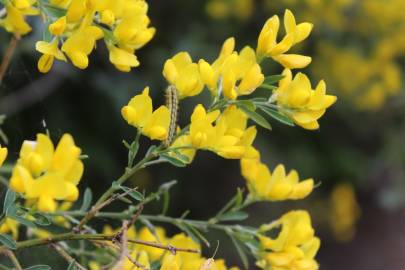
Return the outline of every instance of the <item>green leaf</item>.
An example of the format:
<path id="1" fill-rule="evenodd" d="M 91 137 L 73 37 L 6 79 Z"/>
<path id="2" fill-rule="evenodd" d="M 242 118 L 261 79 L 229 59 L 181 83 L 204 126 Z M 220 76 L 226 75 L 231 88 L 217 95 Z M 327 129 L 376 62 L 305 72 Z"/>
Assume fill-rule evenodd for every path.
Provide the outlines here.
<path id="1" fill-rule="evenodd" d="M 6 216 L 17 221 L 23 225 L 27 226 L 28 227 L 35 228 L 37 227 L 34 222 L 31 221 L 27 219 L 22 216 L 18 215 L 18 210 L 16 207 L 12 206 L 10 206 L 7 211 L 7 212 Z"/>
<path id="2" fill-rule="evenodd" d="M 174 180 L 167 182 L 163 184 L 158 188 L 159 192 L 164 192 L 168 190 L 172 187 L 177 184 L 177 180 Z"/>
<path id="3" fill-rule="evenodd" d="M 48 226 L 52 224 L 52 219 L 48 216 L 44 214 L 39 213 L 35 213 L 31 215 L 35 218 L 34 223 L 41 226 Z"/>
<path id="4" fill-rule="evenodd" d="M 273 90 L 277 89 L 277 87 L 272 85 L 267 84 L 263 84 L 259 86 L 259 88 L 268 89 L 269 90 Z"/>
<path id="5" fill-rule="evenodd" d="M 180 159 L 177 158 L 169 155 L 167 154 L 162 154 L 161 153 L 160 158 L 163 159 L 168 162 L 177 167 L 185 167 L 187 164 Z"/>
<path id="6" fill-rule="evenodd" d="M 189 225 L 180 221 L 179 222 L 175 222 L 174 225 L 175 225 L 181 230 L 187 234 L 188 236 L 192 238 L 192 239 L 195 243 L 200 244 L 200 239 L 198 235 L 191 229 Z"/>
<path id="7" fill-rule="evenodd" d="M 198 229 L 190 224 L 186 224 L 186 225 L 198 239 L 202 241 L 207 247 L 210 247 L 210 243 L 209 242 Z"/>
<path id="8" fill-rule="evenodd" d="M 261 105 L 257 106 L 264 112 L 269 115 L 269 116 L 282 123 L 290 126 L 294 126 L 294 122 L 287 116 L 281 113 L 274 109 L 267 106 Z"/>
<path id="9" fill-rule="evenodd" d="M 245 269 L 248 269 L 249 267 L 248 257 L 247 256 L 245 251 L 243 247 L 234 236 L 230 233 L 228 233 L 228 234 L 232 241 L 240 257 Z"/>
<path id="10" fill-rule="evenodd" d="M 36 265 L 23 269 L 26 270 L 50 270 L 51 268 L 50 266 L 46 265 Z"/>
<path id="11" fill-rule="evenodd" d="M 15 202 L 16 198 L 16 193 L 10 189 L 8 189 L 6 194 L 5 197 L 3 207 L 3 214 L 6 214 L 9 207 Z"/>
<path id="12" fill-rule="evenodd" d="M 46 5 L 45 8 L 47 13 L 55 18 L 60 18 L 66 15 L 67 11 L 64 9 L 63 9 L 48 5 Z"/>
<path id="13" fill-rule="evenodd" d="M 138 201 L 140 201 L 144 200 L 144 196 L 141 193 L 134 189 L 131 190 L 131 188 L 124 186 L 120 185 L 119 187 L 124 191 L 126 192 L 130 192 L 127 194 L 132 197 L 134 199 Z"/>
<path id="14" fill-rule="evenodd" d="M 243 201 L 243 193 L 242 189 L 238 188 L 237 191 L 237 192 L 235 196 L 235 206 L 233 207 L 240 207 Z"/>
<path id="15" fill-rule="evenodd" d="M 76 261 L 72 261 L 69 265 L 67 269 L 68 270 L 77 270 L 78 269 L 76 265 Z"/>
<path id="16" fill-rule="evenodd" d="M 254 111 L 251 111 L 247 109 L 244 107 L 240 107 L 240 109 L 246 113 L 248 117 L 259 125 L 269 130 L 271 130 L 271 126 L 266 119 L 259 114 Z"/>
<path id="17" fill-rule="evenodd" d="M 241 221 L 247 219 L 249 215 L 245 212 L 241 211 L 230 211 L 232 212 L 228 212 L 218 217 L 217 219 L 221 221 Z"/>
<path id="18" fill-rule="evenodd" d="M 138 152 L 139 148 L 139 142 L 140 141 L 137 140 L 133 141 L 129 147 L 128 158 L 129 164 L 133 164 L 132 163 L 136 156 Z"/>
<path id="19" fill-rule="evenodd" d="M 253 101 L 249 100 L 236 100 L 234 103 L 238 105 L 239 107 L 241 106 L 251 111 L 255 111 L 256 110 L 256 106 Z"/>
<path id="20" fill-rule="evenodd" d="M 17 248 L 16 242 L 14 240 L 10 235 L 4 234 L 0 234 L 0 242 L 9 249 L 16 250 Z"/>
<path id="21" fill-rule="evenodd" d="M 90 188 L 86 188 L 84 195 L 82 204 L 80 210 L 81 212 L 85 212 L 86 211 L 90 208 L 92 201 L 92 192 Z"/>
<path id="22" fill-rule="evenodd" d="M 263 84 L 271 85 L 276 83 L 280 81 L 280 80 L 284 78 L 284 75 L 273 75 L 265 77 Z"/>

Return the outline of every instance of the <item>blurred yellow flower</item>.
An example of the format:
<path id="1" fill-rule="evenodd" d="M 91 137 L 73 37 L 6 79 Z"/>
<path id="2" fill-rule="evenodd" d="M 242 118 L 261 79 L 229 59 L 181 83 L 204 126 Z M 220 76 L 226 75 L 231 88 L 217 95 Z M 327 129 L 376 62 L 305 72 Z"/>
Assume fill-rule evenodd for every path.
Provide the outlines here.
<path id="1" fill-rule="evenodd" d="M 360 207 L 358 204 L 353 186 L 347 183 L 339 184 L 334 187 L 331 194 L 330 201 L 330 218 L 329 222 L 336 239 L 340 241 L 345 242 L 352 240 L 355 235 L 356 229 L 356 224 L 360 217 Z"/>
<path id="2" fill-rule="evenodd" d="M 56 38 L 51 42 L 39 41 L 36 44 L 36 50 L 41 53 L 43 54 L 38 61 L 37 65 L 40 72 L 44 73 L 48 72 L 51 68 L 53 64 L 55 58 L 62 61 L 67 61 L 66 57 L 65 56 L 58 46 L 59 42 Z"/>
<path id="3" fill-rule="evenodd" d="M 11 233 L 13 239 L 17 240 L 18 236 L 18 229 L 19 223 L 16 221 L 10 218 L 5 218 L 0 226 L 0 234 L 6 234 Z"/>

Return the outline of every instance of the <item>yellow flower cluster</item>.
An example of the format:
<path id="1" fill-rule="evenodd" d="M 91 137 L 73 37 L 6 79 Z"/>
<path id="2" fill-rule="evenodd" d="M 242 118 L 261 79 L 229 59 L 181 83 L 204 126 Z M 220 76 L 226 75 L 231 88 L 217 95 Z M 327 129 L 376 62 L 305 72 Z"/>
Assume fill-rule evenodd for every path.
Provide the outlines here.
<path id="1" fill-rule="evenodd" d="M 169 251 L 162 249 L 146 246 L 130 244 L 129 245 L 131 252 L 130 256 L 148 269 L 153 262 L 160 261 L 161 263 L 160 270 L 196 270 L 200 269 L 209 270 L 224 270 L 228 269 L 233 270 L 238 270 L 238 267 L 227 268 L 224 259 L 215 260 L 208 268 L 203 268 L 204 263 L 208 260 L 199 254 L 195 253 L 177 252 L 175 256 Z M 200 250 L 201 246 L 183 233 L 177 234 L 171 237 L 168 237 L 164 229 L 160 227 L 155 228 L 155 235 L 148 228 L 144 227 L 137 231 L 133 226 L 127 230 L 127 238 L 150 242 L 154 242 L 162 244 L 185 249 Z M 121 264 L 117 266 L 114 269 L 126 270 L 137 269 L 131 261 L 127 257 Z M 103 233 L 112 235 L 118 231 L 113 229 L 110 226 L 105 226 Z M 101 269 L 100 265 L 96 262 L 90 262 L 90 270 L 97 270 Z"/>
<path id="2" fill-rule="evenodd" d="M 109 52 L 109 60 L 117 69 L 126 72 L 139 65 L 135 52 L 151 40 L 155 33 L 155 29 L 149 26 L 150 21 L 147 14 L 149 5 L 143 0 L 126 0 L 122 1 L 106 0 L 51 0 L 45 6 L 42 1 L 28 0 L 7 0 L 5 6 L 5 18 L 0 20 L 0 25 L 4 26 L 7 31 L 22 35 L 30 32 L 31 28 L 24 19 L 24 15 L 42 15 L 46 20 L 45 40 L 36 42 L 36 50 L 43 54 L 38 62 L 38 69 L 45 74 L 51 69 L 55 58 L 62 61 L 67 61 L 66 55 L 75 66 L 81 69 L 87 68 L 89 64 L 88 57 L 95 47 L 97 40 L 104 39 Z M 56 9 L 58 13 L 53 12 Z"/>
<path id="3" fill-rule="evenodd" d="M 261 268 L 267 270 L 273 269 L 274 270 L 317 270 L 319 267 L 314 258 L 320 246 L 320 240 L 314 234 L 314 229 L 312 228 L 310 216 L 306 211 L 298 210 L 300 211 L 292 211 L 285 214 L 278 220 L 270 224 L 262 226 L 260 230 L 262 235 L 260 237 L 259 235 L 261 251 L 260 259 L 256 264 Z M 264 235 L 269 231 L 277 228 L 282 227 L 276 238 L 274 238 Z"/>
<path id="4" fill-rule="evenodd" d="M 250 195 L 253 199 L 274 201 L 290 199 L 295 200 L 304 198 L 310 194 L 314 186 L 314 182 L 313 179 L 307 179 L 300 182 L 298 173 L 294 169 L 287 174 L 283 165 L 278 165 L 274 170 L 272 174 L 267 166 L 256 159 L 241 159 L 241 168 L 242 174 L 246 180 Z"/>
<path id="5" fill-rule="evenodd" d="M 55 211 L 57 204 L 55 200 L 60 200 L 73 201 L 77 200 L 79 193 L 77 186 L 83 174 L 83 164 L 80 158 L 81 149 L 76 146 L 72 137 L 68 134 L 63 135 L 56 148 L 48 136 L 44 134 L 37 134 L 37 141 L 25 141 L 21 147 L 19 159 L 13 170 L 10 182 L 10 187 L 15 191 L 24 195 L 25 199 L 36 201 L 38 210 L 48 212 Z"/>
<path id="6" fill-rule="evenodd" d="M 350 0 L 286 0 L 276 1 L 266 0 L 267 8 L 273 12 L 281 7 L 288 7 L 300 11 L 301 18 L 311 21 L 318 25 L 324 25 L 324 33 L 320 33 L 322 41 L 315 44 L 314 59 L 313 72 L 320 78 L 325 78 L 335 91 L 338 91 L 351 100 L 358 109 L 373 111 L 380 109 L 389 98 L 400 94 L 403 83 L 399 62 L 405 54 L 405 38 L 397 33 L 405 32 L 405 18 L 402 11 L 405 7 L 405 2 L 401 0 L 362 0 L 358 1 Z M 370 31 L 370 22 L 372 22 L 372 31 Z M 338 40 L 344 41 L 339 44 Z"/>
<path id="7" fill-rule="evenodd" d="M 328 108 L 336 102 L 336 96 L 326 95 L 326 85 L 324 81 L 319 82 L 315 90 L 312 89 L 311 82 L 305 74 L 299 72 L 293 80 L 291 70 L 287 69 L 283 71 L 284 78 L 279 83 L 279 87 L 275 93 L 278 104 L 287 115 L 291 116 L 295 123 L 303 128 L 312 130 L 319 128 L 318 120 L 325 112 L 327 108 Z"/>

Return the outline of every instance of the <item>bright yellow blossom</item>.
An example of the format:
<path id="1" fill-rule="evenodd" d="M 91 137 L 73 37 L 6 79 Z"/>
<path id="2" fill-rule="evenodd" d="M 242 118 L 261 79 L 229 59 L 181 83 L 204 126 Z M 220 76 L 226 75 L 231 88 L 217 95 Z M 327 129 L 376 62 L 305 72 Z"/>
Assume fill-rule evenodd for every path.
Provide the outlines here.
<path id="1" fill-rule="evenodd" d="M 115 46 L 110 46 L 109 49 L 109 59 L 112 64 L 119 70 L 124 72 L 128 72 L 132 69 L 131 68 L 139 66 L 140 64 L 136 57 L 133 53 L 117 47 Z"/>
<path id="2" fill-rule="evenodd" d="M 306 75 L 299 73 L 292 80 L 292 72 L 287 68 L 283 73 L 284 77 L 279 83 L 279 87 L 275 93 L 278 105 L 282 108 L 283 112 L 292 117 L 295 123 L 306 129 L 314 130 L 319 128 L 319 124 L 317 120 L 324 114 L 327 108 L 328 108 L 336 102 L 336 96 L 326 94 L 326 85 L 324 81 L 319 82 L 315 90 L 312 89 L 311 83 Z"/>
<path id="3" fill-rule="evenodd" d="M 137 128 L 144 135 L 149 137 L 153 140 L 165 140 L 168 134 L 169 125 L 170 119 L 170 112 L 166 106 L 160 106 L 157 110 L 153 111 L 152 100 L 149 95 L 149 89 L 150 88 L 146 87 L 141 94 L 137 95 L 130 100 L 127 106 L 124 106 L 121 111 L 123 118 L 131 125 Z"/>
<path id="4" fill-rule="evenodd" d="M 1 147 L 0 145 L 0 167 L 2 166 L 4 162 L 7 157 L 8 153 L 8 149 L 5 147 Z"/>
<path id="5" fill-rule="evenodd" d="M 169 83 L 175 86 L 178 92 L 180 98 L 183 98 L 198 95 L 203 89 L 203 82 L 202 82 L 197 64 L 192 62 L 190 55 L 186 52 L 180 52 L 165 62 L 163 71 L 163 75 Z"/>
<path id="6" fill-rule="evenodd" d="M 40 72 L 44 73 L 48 72 L 51 68 L 53 64 L 55 58 L 62 61 L 67 61 L 66 57 L 65 56 L 58 46 L 59 42 L 56 38 L 54 40 L 48 43 L 49 42 L 42 41 L 38 41 L 36 44 L 36 50 L 42 53 L 43 54 L 38 61 L 38 65 L 37 65 Z"/>
<path id="7" fill-rule="evenodd" d="M 259 236 L 260 244 L 262 250 L 259 255 L 260 259 L 257 261 L 257 265 L 261 268 L 267 270 L 273 269 L 282 270 L 288 270 L 292 269 L 297 270 L 317 270 L 319 266 L 318 265 L 314 258 L 320 246 L 320 240 L 314 234 L 314 229 L 312 228 L 310 216 L 307 212 L 302 210 L 300 211 L 291 211 L 284 215 L 277 221 L 268 225 L 263 225 L 260 231 L 263 233 L 281 226 L 281 230 L 277 237 L 273 238 L 263 235 Z"/>
<path id="8" fill-rule="evenodd" d="M 155 232 L 158 238 L 146 227 L 142 227 L 144 228 L 141 228 L 138 234 L 138 239 L 143 241 L 156 242 L 160 243 L 165 244 L 167 243 L 167 239 L 166 234 L 164 229 L 160 227 L 155 227 Z M 157 260 L 163 256 L 164 250 L 146 246 L 142 248 L 147 254 L 151 260 L 152 261 L 153 261 Z"/>
<path id="9" fill-rule="evenodd" d="M 63 16 L 58 19 L 53 23 L 49 25 L 49 32 L 54 35 L 57 36 L 59 36 L 63 34 L 66 28 L 67 21 L 66 20 L 66 16 Z"/>
<path id="10" fill-rule="evenodd" d="M 307 22 L 301 23 L 297 25 L 293 14 L 287 9 L 284 15 L 284 25 L 286 32 L 286 34 L 280 42 L 277 42 L 277 37 L 279 29 L 280 23 L 278 16 L 276 15 L 267 20 L 260 33 L 256 50 L 256 53 L 259 60 L 265 57 L 270 57 L 284 66 L 284 67 L 292 69 L 297 68 L 305 68 L 311 61 L 311 57 L 294 54 L 286 54 L 287 51 L 294 45 L 306 39 L 309 35 L 312 29 L 313 25 Z"/>
<path id="11" fill-rule="evenodd" d="M 257 159 L 241 159 L 241 168 L 242 174 L 246 180 L 250 195 L 251 196 L 256 199 L 263 200 L 275 201 L 291 199 L 295 200 L 304 198 L 310 194 L 314 185 L 313 179 L 307 179 L 300 182 L 298 174 L 294 169 L 287 174 L 286 174 L 284 166 L 280 164 L 276 167 L 272 173 L 270 171 L 266 165 L 262 163 Z"/>
<path id="12" fill-rule="evenodd" d="M 77 200 L 79 192 L 77 186 L 83 173 L 83 164 L 79 158 L 81 151 L 74 143 L 73 138 L 68 134 L 63 135 L 55 150 L 53 144 L 47 135 L 41 134 L 37 134 L 37 141 L 25 141 L 21 148 L 19 160 L 13 170 L 12 176 L 10 180 L 10 186 L 15 192 L 24 193 L 26 199 L 33 199 L 37 200 L 37 206 L 39 210 L 49 212 L 54 211 L 57 206 L 55 200 L 62 200 L 73 201 Z"/>
<path id="13" fill-rule="evenodd" d="M 225 41 L 218 57 L 211 65 L 202 58 L 199 62 L 199 68 L 202 80 L 210 90 L 213 96 L 217 96 L 222 93 L 218 90 L 221 89 L 225 97 L 229 99 L 235 99 L 239 96 L 244 95 L 249 95 L 258 87 L 263 83 L 264 79 L 260 66 L 257 62 L 255 53 L 253 49 L 247 46 L 239 53 L 234 51 L 235 40 L 231 38 Z"/>
<path id="14" fill-rule="evenodd" d="M 94 26 L 84 26 L 76 32 L 66 40 L 62 47 L 62 51 L 66 53 L 76 67 L 83 69 L 87 68 L 89 63 L 88 56 L 92 51 L 94 49 L 95 43 L 97 40 L 103 37 L 103 32 L 98 27 Z"/>

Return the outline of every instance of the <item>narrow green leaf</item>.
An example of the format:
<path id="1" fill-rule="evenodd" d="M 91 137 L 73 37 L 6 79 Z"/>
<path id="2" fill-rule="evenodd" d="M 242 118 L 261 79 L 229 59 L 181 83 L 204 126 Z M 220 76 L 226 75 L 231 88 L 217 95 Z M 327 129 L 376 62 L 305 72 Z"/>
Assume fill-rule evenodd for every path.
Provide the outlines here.
<path id="1" fill-rule="evenodd" d="M 80 211 L 85 212 L 90 208 L 92 201 L 92 196 L 93 198 L 92 192 L 90 188 L 86 188 L 84 195 L 82 204 L 80 210 Z"/>
<path id="2" fill-rule="evenodd" d="M 51 268 L 50 266 L 46 265 L 36 265 L 23 269 L 26 270 L 50 270 Z"/>
<path id="3" fill-rule="evenodd" d="M 248 269 L 249 267 L 248 257 L 247 256 L 245 251 L 243 247 L 234 236 L 230 233 L 228 233 L 228 234 L 232 241 L 240 257 L 245 269 Z"/>
<path id="4" fill-rule="evenodd" d="M 210 243 L 209 242 L 198 229 L 193 226 L 189 224 L 187 224 L 188 227 L 195 235 L 197 237 L 208 247 L 210 247 Z"/>
<path id="5" fill-rule="evenodd" d="M 165 215 L 166 215 L 167 212 L 169 208 L 170 199 L 170 195 L 168 191 L 165 191 L 163 194 L 163 200 L 162 213 L 160 214 Z"/>
<path id="6" fill-rule="evenodd" d="M 177 222 L 173 224 L 178 227 L 178 228 L 184 232 L 190 237 L 191 237 L 194 242 L 198 244 L 200 244 L 200 239 L 189 226 L 185 223 L 179 222 Z"/>
<path id="7" fill-rule="evenodd" d="M 261 105 L 259 107 L 260 109 L 271 117 L 278 121 L 282 123 L 290 126 L 294 126 L 294 122 L 287 116 L 281 113 L 274 109 L 267 106 Z"/>
<path id="8" fill-rule="evenodd" d="M 263 84 L 259 86 L 259 88 L 268 89 L 269 90 L 273 90 L 277 89 L 277 87 L 272 85 L 267 84 Z"/>
<path id="9" fill-rule="evenodd" d="M 0 242 L 9 249 L 10 249 L 14 250 L 18 248 L 17 247 L 16 243 L 10 235 L 4 234 L 0 234 Z"/>
<path id="10" fill-rule="evenodd" d="M 3 207 L 3 214 L 6 214 L 9 207 L 13 204 L 16 199 L 16 193 L 10 189 L 8 189 L 6 194 L 5 197 Z"/>
<path id="11" fill-rule="evenodd" d="M 243 192 L 239 187 L 237 190 L 235 201 L 235 207 L 237 207 L 241 206 L 241 205 L 243 201 Z"/>
<path id="12" fill-rule="evenodd" d="M 72 261 L 69 265 L 67 269 L 68 270 L 77 270 L 78 269 L 76 265 L 76 261 Z"/>
<path id="13" fill-rule="evenodd" d="M 247 219 L 249 215 L 245 212 L 241 211 L 234 211 L 232 212 L 228 212 L 218 217 L 218 220 L 223 221 L 241 221 Z"/>
<path id="14" fill-rule="evenodd" d="M 168 190 L 172 187 L 177 184 L 177 180 L 174 180 L 167 182 L 161 185 L 158 190 L 161 192 L 167 191 Z"/>
<path id="15" fill-rule="evenodd" d="M 240 107 L 240 109 L 246 113 L 248 117 L 259 125 L 269 130 L 271 130 L 271 126 L 269 122 L 263 117 L 259 114 L 254 111 L 251 111 L 247 109 L 244 107 Z"/>
<path id="16" fill-rule="evenodd" d="M 256 107 L 253 101 L 249 100 L 236 100 L 235 102 L 238 106 L 242 106 L 251 111 L 255 111 L 256 109 Z"/>
<path id="17" fill-rule="evenodd" d="M 138 191 L 133 189 L 131 191 L 131 188 L 124 186 L 120 185 L 120 187 L 123 191 L 128 192 L 129 192 L 128 195 L 132 197 L 134 199 L 138 201 L 140 201 L 144 200 L 144 196 L 139 192 Z"/>
<path id="18" fill-rule="evenodd" d="M 26 218 L 19 215 L 18 215 L 17 211 L 19 210 L 15 207 L 14 206 L 10 206 L 7 211 L 7 217 L 8 217 L 17 221 L 23 225 L 27 226 L 28 227 L 35 228 L 37 227 L 34 222 L 31 221 L 27 219 Z"/>
<path id="19" fill-rule="evenodd" d="M 175 157 L 173 157 L 169 155 L 165 154 L 161 154 L 160 157 L 161 158 L 165 160 L 173 165 L 177 167 L 184 167 L 188 164 L 185 163 L 181 160 Z"/>
<path id="20" fill-rule="evenodd" d="M 264 82 L 262 83 L 270 85 L 274 84 L 278 82 L 285 77 L 283 76 L 285 75 L 273 75 L 265 77 Z"/>
<path id="21" fill-rule="evenodd" d="M 41 226 L 48 226 L 52 224 L 52 219 L 48 216 L 44 214 L 39 213 L 35 213 L 31 215 L 35 218 L 34 223 Z"/>
<path id="22" fill-rule="evenodd" d="M 129 164 L 133 164 L 132 163 L 136 156 L 138 152 L 139 148 L 139 142 L 140 141 L 137 140 L 133 141 L 129 147 L 128 158 Z"/>

